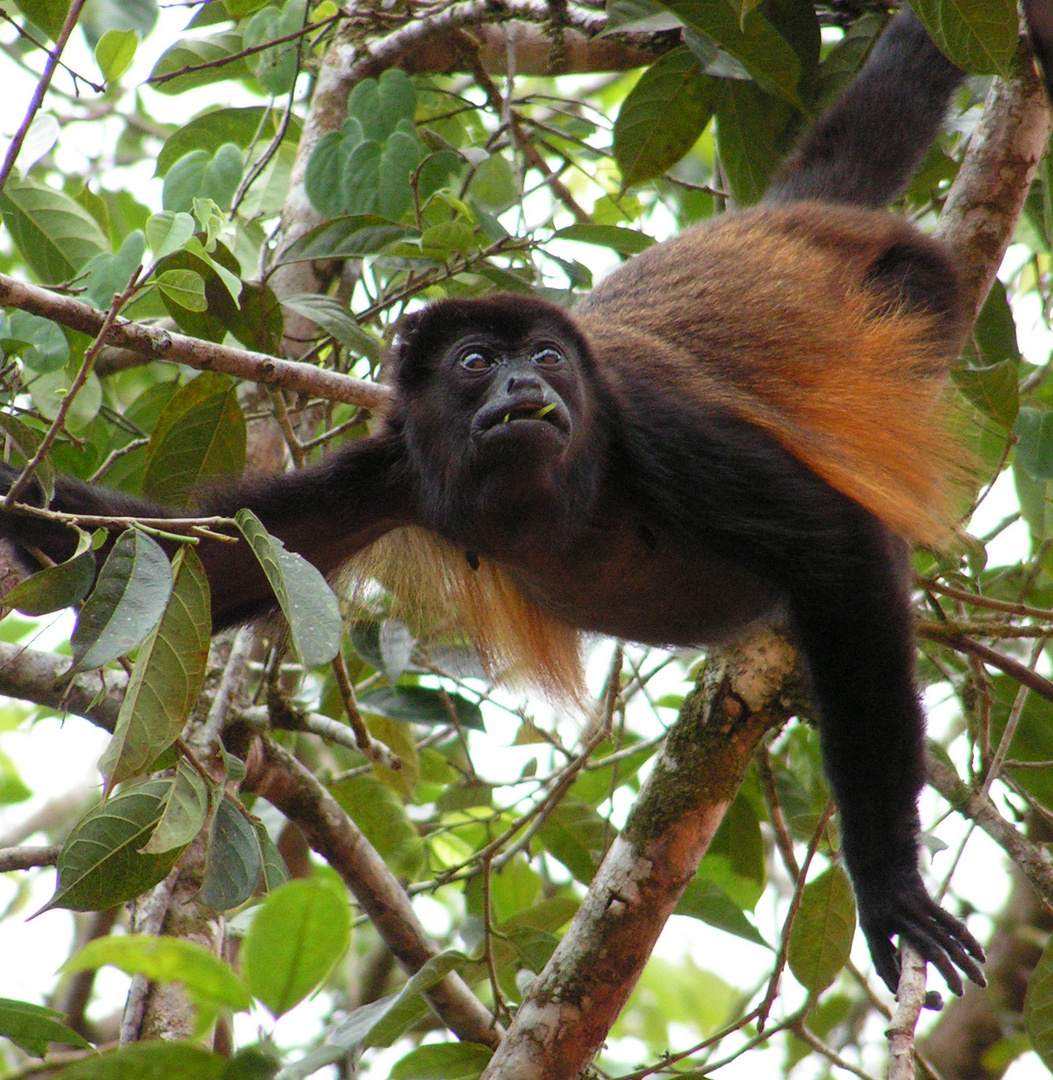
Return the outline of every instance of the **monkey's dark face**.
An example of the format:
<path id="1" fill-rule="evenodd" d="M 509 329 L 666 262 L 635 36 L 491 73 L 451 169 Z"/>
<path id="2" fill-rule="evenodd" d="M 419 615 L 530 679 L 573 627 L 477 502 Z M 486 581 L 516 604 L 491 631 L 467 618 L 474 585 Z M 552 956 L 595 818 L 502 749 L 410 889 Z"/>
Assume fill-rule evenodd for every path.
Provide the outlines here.
<path id="1" fill-rule="evenodd" d="M 595 407 L 588 348 L 577 329 L 557 307 L 523 298 L 492 297 L 481 300 L 444 302 L 415 315 L 401 331 L 394 366 L 405 435 L 428 508 L 435 516 L 434 525 L 457 542 L 486 544 L 486 539 L 551 529 L 565 534 L 571 514 L 581 514 L 583 496 L 595 486 L 585 449 L 592 434 Z"/>

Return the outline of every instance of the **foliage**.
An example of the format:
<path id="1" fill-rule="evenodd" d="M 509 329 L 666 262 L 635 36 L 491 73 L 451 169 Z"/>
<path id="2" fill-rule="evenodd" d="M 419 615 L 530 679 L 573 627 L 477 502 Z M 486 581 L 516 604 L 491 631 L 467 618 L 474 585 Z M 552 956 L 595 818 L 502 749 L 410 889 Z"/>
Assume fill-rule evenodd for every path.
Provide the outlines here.
<path id="1" fill-rule="evenodd" d="M 755 200 L 809 118 L 852 76 L 884 19 L 868 5 L 781 0 L 611 0 L 604 18 L 589 4 L 538 6 L 494 3 L 465 36 L 448 31 L 464 4 L 339 8 L 328 0 L 221 0 L 163 9 L 152 0 L 22 0 L 1 34 L 4 77 L 25 119 L 0 174 L 0 274 L 52 288 L 44 305 L 13 301 L 0 318 L 0 419 L 5 453 L 47 493 L 58 471 L 183 507 L 202 482 L 286 455 L 298 466 L 368 429 L 370 401 L 295 392 L 256 353 L 291 356 L 330 372 L 372 379 L 397 317 L 421 300 L 505 290 L 571 301 L 614 264 L 688 224 Z M 100 763 L 106 794 L 46 820 L 49 849 L 27 854 L 21 824 L 66 793 L 29 777 L 85 720 L 73 716 L 47 746 L 48 718 L 65 705 L 49 675 L 16 682 L 13 671 L 45 650 L 34 623 L 12 616 L 0 628 L 0 689 L 25 700 L 0 711 L 0 940 L 58 934 L 63 908 L 77 913 L 77 947 L 54 985 L 44 967 L 0 983 L 0 1075 L 48 1053 L 65 1064 L 53 1076 L 251 1077 L 329 1075 L 477 1078 L 492 1050 L 429 1011 L 457 978 L 503 1024 L 573 918 L 692 682 L 694 658 L 595 645 L 594 668 L 613 657 L 590 727 L 490 684 L 458 637 L 394 618 L 380 582 L 342 605 L 319 575 L 244 511 L 236 521 L 278 597 L 291 632 L 243 632 L 209 654 L 208 593 L 193 546 L 217 521 L 129 522 L 95 576 L 96 522 L 84 521 L 76 553 L 18 586 L 9 601 L 28 616 L 78 607 L 63 685 L 73 708 L 112 733 Z M 856 1062 L 873 1058 L 873 979 L 849 961 L 855 912 L 824 810 L 829 800 L 813 731 L 795 722 L 761 750 L 597 1065 L 608 1075 L 646 1076 L 675 1064 L 692 1076 L 731 1058 L 754 1075 L 788 1071 L 807 1053 Z M 1011 261 L 983 308 L 953 380 L 981 493 L 1001 475 L 963 543 L 948 554 L 918 553 L 928 700 L 943 703 L 933 733 L 960 774 L 1011 820 L 1041 821 L 1053 807 L 1046 641 L 1053 627 L 1049 487 L 1053 480 L 1053 398 L 1037 330 L 1012 316 L 1048 307 L 1053 194 L 1047 161 L 1026 203 Z M 923 0 L 917 10 L 949 55 L 975 75 L 900 208 L 927 226 L 936 218 L 991 76 L 1013 76 L 1017 6 L 1009 0 Z M 1031 1048 L 1051 1067 L 1049 949 L 1023 1000 L 1000 1000 L 1000 1032 L 985 1049 L 1005 1066 Z M 925 821 L 963 850 L 958 881 L 976 882 L 993 856 L 928 798 Z M 103 314 L 156 328 L 156 348 L 130 354 L 96 336 Z M 142 1041 L 86 1055 L 113 1039 L 119 1000 L 95 971 L 109 964 L 135 979 L 123 1025 Z M 397 971 L 381 921 L 385 911 L 427 949 Z M 511 78 L 497 18 L 519 18 L 546 60 L 524 46 Z M 606 27 L 619 60 L 601 74 L 585 41 Z M 142 1005 L 145 982 L 179 985 L 178 1003 Z M 208 347 L 221 344 L 258 376 L 236 381 Z M 74 699 L 73 675 L 102 668 L 97 694 Z M 978 933 L 1005 897 L 979 896 Z M 297 1009 L 307 1020 L 291 1037 L 274 1020 Z M 54 862 L 59 874 L 47 903 L 41 867 Z M 417 929 L 400 882 L 429 919 Z M 31 896 L 44 913 L 23 927 Z M 59 40 L 63 65 L 44 70 Z"/>

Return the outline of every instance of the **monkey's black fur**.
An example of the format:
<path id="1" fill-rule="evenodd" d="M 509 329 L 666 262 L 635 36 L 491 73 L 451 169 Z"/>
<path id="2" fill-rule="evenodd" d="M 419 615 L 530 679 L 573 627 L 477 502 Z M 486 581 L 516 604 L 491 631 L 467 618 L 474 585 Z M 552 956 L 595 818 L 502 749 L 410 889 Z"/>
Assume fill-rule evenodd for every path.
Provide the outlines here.
<path id="1" fill-rule="evenodd" d="M 921 480 L 929 447 L 911 445 L 928 429 L 944 368 L 956 352 L 962 321 L 954 269 L 943 249 L 899 220 L 873 211 L 899 191 L 929 144 L 961 75 L 936 49 L 911 14 L 893 22 L 861 73 L 781 171 L 761 208 L 725 217 L 654 248 L 617 271 L 570 315 L 540 300 L 506 296 L 438 303 L 405 320 L 388 367 L 396 398 L 377 434 L 337 451 L 319 466 L 286 475 L 228 481 L 201 498 L 202 513 L 227 514 L 248 505 L 279 538 L 328 574 L 393 528 L 419 526 L 461 551 L 462 565 L 496 564 L 532 606 L 566 626 L 650 643 L 688 645 L 724 640 L 773 615 L 788 615 L 807 663 L 819 715 L 824 758 L 841 816 L 844 857 L 857 894 L 859 917 L 879 975 L 894 990 L 900 968 L 892 937 L 910 940 L 960 994 L 960 971 L 982 986 L 982 949 L 966 929 L 929 898 L 917 869 L 917 798 L 924 776 L 924 718 L 917 698 L 906 544 L 894 533 L 924 534 L 934 488 Z M 271 608 L 270 589 L 246 546 L 205 542 L 199 550 L 210 580 L 217 629 Z M 81 513 L 159 515 L 157 506 L 61 478 L 54 506 Z M 73 549 L 63 528 L 9 512 L 0 515 L 0 533 L 59 560 Z"/>

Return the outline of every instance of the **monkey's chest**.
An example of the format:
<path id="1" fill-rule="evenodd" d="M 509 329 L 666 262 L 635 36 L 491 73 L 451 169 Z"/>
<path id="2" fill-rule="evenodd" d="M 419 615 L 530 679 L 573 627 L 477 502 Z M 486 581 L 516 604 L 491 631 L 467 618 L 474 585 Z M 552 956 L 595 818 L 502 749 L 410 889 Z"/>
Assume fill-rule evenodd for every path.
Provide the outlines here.
<path id="1" fill-rule="evenodd" d="M 647 644 L 688 646 L 718 643 L 740 634 L 778 609 L 782 600 L 776 587 L 733 561 L 676 538 L 657 535 L 649 528 L 626 524 L 615 528 L 590 530 L 572 548 L 517 560 L 504 566 L 527 596 L 543 609 L 573 627 Z"/>

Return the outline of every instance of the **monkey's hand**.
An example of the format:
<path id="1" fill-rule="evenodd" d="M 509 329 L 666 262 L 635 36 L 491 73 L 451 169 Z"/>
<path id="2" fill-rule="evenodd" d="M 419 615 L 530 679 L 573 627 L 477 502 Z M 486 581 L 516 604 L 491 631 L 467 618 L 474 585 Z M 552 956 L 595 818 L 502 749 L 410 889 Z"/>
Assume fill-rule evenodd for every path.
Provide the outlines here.
<path id="1" fill-rule="evenodd" d="M 959 996 L 963 993 L 963 983 L 958 968 L 976 985 L 983 987 L 987 984 L 980 965 L 985 959 L 984 949 L 963 924 L 940 907 L 929 895 L 917 871 L 909 874 L 893 875 L 876 887 L 856 884 L 860 926 L 866 938 L 877 972 L 893 994 L 897 993 L 900 971 L 900 956 L 891 939 L 896 935 L 912 944 L 921 956 L 938 970 L 953 993 Z"/>

